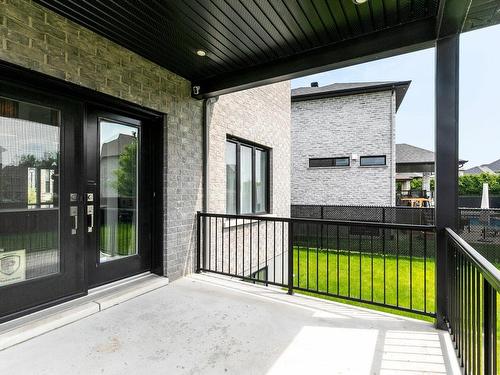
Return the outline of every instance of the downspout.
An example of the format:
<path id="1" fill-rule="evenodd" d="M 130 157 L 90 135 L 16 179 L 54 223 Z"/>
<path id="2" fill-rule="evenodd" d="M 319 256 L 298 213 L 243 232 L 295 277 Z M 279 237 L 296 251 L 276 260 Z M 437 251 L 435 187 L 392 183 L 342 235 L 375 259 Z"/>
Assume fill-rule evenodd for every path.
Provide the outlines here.
<path id="1" fill-rule="evenodd" d="M 218 101 L 218 97 L 203 99 L 203 149 L 202 153 L 203 163 L 203 173 L 202 177 L 203 191 L 202 208 L 202 212 L 208 212 L 209 192 L 209 158 L 210 136 L 210 132 L 211 112 L 213 105 Z"/>
<path id="2" fill-rule="evenodd" d="M 391 190 L 390 188 L 391 196 L 391 202 L 390 206 L 396 206 L 396 175 L 395 177 L 396 169 L 396 158 L 395 151 L 396 133 L 395 135 L 396 130 L 395 123 L 396 111 L 394 108 L 394 102 L 397 100 L 395 87 L 393 86 L 392 94 L 391 99 L 390 105 L 391 127 L 391 173 L 390 171 L 391 179 Z"/>
<path id="3" fill-rule="evenodd" d="M 208 103 L 210 99 L 203 99 L 203 131 L 202 135 L 203 149 L 202 153 L 203 165 L 202 181 L 203 189 L 202 208 L 202 212 L 207 212 L 208 206 L 208 196 L 209 192 L 208 185 L 208 152 L 209 148 L 208 123 Z"/>

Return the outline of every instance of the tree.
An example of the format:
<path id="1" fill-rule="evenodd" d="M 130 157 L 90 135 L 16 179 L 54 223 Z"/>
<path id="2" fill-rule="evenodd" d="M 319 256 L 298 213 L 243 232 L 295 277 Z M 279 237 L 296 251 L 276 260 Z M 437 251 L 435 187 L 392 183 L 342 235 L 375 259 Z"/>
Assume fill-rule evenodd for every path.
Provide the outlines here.
<path id="1" fill-rule="evenodd" d="M 127 197 L 131 198 L 136 196 L 136 187 L 137 179 L 136 181 L 137 161 L 137 140 L 134 140 L 133 142 L 127 145 L 119 156 L 119 168 L 114 172 L 117 178 L 114 186 L 117 190 L 120 197 Z"/>
<path id="2" fill-rule="evenodd" d="M 459 195 L 482 195 L 483 183 L 488 183 L 489 187 L 489 192 L 494 195 L 500 194 L 500 175 L 491 173 L 483 173 L 475 175 L 464 175 L 459 177 Z"/>

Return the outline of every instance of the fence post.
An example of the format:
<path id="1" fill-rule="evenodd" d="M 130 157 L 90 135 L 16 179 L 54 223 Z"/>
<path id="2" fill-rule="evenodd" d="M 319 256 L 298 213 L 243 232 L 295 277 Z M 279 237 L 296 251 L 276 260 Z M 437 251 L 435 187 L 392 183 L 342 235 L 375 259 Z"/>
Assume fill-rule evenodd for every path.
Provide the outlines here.
<path id="1" fill-rule="evenodd" d="M 321 229 L 320 242 L 321 249 L 325 248 L 324 247 L 323 238 L 323 231 L 324 227 L 322 223 L 321 225 Z M 324 206 L 321 206 L 321 219 L 324 219 Z"/>
<path id="2" fill-rule="evenodd" d="M 197 258 L 196 269 L 196 273 L 200 273 L 201 271 L 201 216 L 200 211 L 197 211 Z"/>
<path id="3" fill-rule="evenodd" d="M 496 322 L 497 318 L 496 309 L 496 291 L 489 283 L 486 279 L 483 279 L 483 312 L 484 352 L 484 374 L 492 375 L 497 374 L 496 358 L 497 354 L 496 339 L 496 329 L 497 331 Z"/>
<path id="4" fill-rule="evenodd" d="M 293 242 L 293 221 L 289 219 L 288 224 L 288 294 L 291 295 L 293 294 L 293 259 L 294 255 Z"/>

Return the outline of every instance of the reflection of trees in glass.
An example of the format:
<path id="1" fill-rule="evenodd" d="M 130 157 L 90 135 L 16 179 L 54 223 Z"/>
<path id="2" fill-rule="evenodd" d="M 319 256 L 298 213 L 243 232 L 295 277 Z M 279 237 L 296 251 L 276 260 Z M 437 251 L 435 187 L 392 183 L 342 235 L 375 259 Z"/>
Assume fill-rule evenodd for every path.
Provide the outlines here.
<path id="1" fill-rule="evenodd" d="M 18 165 L 20 166 L 36 168 L 47 169 L 56 169 L 58 164 L 59 152 L 55 153 L 45 152 L 43 158 L 39 159 L 33 154 L 28 154 L 22 155 L 19 159 Z"/>
<path id="2" fill-rule="evenodd" d="M 38 158 L 33 154 L 24 154 L 19 157 L 18 167 L 23 167 L 28 169 L 26 178 L 28 199 L 27 203 L 31 205 L 45 203 L 56 203 L 57 197 L 57 172 L 58 168 L 59 152 L 45 152 L 42 158 Z M 46 188 L 42 198 L 41 177 L 43 170 L 49 171 L 50 179 L 53 179 L 54 191 L 51 191 L 51 184 L 48 188 Z"/>
<path id="3" fill-rule="evenodd" d="M 135 139 L 133 142 L 124 147 L 124 151 L 120 153 L 118 162 L 119 166 L 114 172 L 117 178 L 113 185 L 113 187 L 117 189 L 119 197 L 135 197 L 136 193 L 136 180 L 137 158 L 137 142 Z"/>

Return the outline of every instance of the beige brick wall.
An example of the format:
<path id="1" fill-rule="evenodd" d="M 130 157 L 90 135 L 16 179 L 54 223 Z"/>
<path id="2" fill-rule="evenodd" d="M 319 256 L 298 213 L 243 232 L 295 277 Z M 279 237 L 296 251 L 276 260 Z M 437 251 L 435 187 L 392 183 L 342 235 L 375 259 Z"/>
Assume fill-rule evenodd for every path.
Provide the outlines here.
<path id="1" fill-rule="evenodd" d="M 215 213 L 226 213 L 226 185 L 225 144 L 228 135 L 266 146 L 270 148 L 270 216 L 290 217 L 290 128 L 291 124 L 290 111 L 290 82 L 284 82 L 221 96 L 210 108 L 209 119 L 209 150 L 208 161 L 209 165 L 208 182 L 209 192 L 208 211 Z M 267 222 L 246 221 L 244 225 L 242 219 L 237 220 L 212 219 L 211 225 L 207 223 L 207 227 L 210 231 L 210 250 L 207 254 L 206 266 L 216 271 L 248 276 L 267 265 L 269 281 L 281 283 L 287 280 L 288 225 L 280 222 Z"/>
<path id="2" fill-rule="evenodd" d="M 64 80 L 168 114 L 165 132 L 165 228 L 165 268 L 169 278 L 174 279 L 192 271 L 195 246 L 195 212 L 201 208 L 202 178 L 202 102 L 190 97 L 190 82 L 122 47 L 28 0 L 0 0 L 0 59 Z"/>

